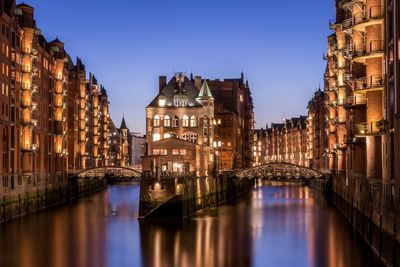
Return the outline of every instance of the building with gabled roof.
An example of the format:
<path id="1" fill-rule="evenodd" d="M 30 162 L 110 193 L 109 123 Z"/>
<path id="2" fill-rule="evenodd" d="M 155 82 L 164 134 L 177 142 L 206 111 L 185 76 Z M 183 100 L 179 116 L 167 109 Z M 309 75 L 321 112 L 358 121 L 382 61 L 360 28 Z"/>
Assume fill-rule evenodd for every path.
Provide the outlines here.
<path id="1" fill-rule="evenodd" d="M 200 90 L 184 73 L 177 73 L 167 84 L 165 76 L 161 76 L 159 82 L 159 91 L 157 95 L 146 108 L 146 144 L 147 142 L 146 154 L 143 159 L 143 171 L 151 172 L 156 175 L 163 173 L 188 174 L 196 176 L 208 176 L 214 168 L 215 163 L 212 144 L 213 140 L 214 100 L 206 80 L 203 82 Z"/>

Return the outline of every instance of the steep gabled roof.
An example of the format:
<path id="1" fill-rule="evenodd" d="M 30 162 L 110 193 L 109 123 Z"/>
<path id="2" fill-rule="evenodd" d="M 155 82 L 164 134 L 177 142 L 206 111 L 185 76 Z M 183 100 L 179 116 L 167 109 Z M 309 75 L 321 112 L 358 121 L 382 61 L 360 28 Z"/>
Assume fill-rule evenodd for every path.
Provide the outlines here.
<path id="1" fill-rule="evenodd" d="M 121 129 L 128 129 L 126 125 L 126 123 L 124 117 L 124 115 L 121 122 L 120 130 Z"/>
<path id="2" fill-rule="evenodd" d="M 18 8 L 24 8 L 35 9 L 33 7 L 23 2 L 23 3 L 17 5 Z"/>
<path id="3" fill-rule="evenodd" d="M 210 89 L 206 80 L 204 80 L 204 81 L 199 94 L 198 97 L 198 99 L 213 99 L 213 97 Z"/>
<path id="4" fill-rule="evenodd" d="M 203 106 L 196 100 L 199 95 L 199 90 L 195 86 L 193 82 L 185 76 L 183 76 L 183 81 L 180 85 L 177 79 L 178 74 L 171 79 L 168 83 L 161 91 L 150 103 L 147 107 L 158 107 L 158 97 L 162 95 L 166 100 L 166 107 L 173 107 L 174 105 L 173 100 L 175 95 L 179 94 L 186 96 L 187 100 L 187 107 L 198 107 Z"/>

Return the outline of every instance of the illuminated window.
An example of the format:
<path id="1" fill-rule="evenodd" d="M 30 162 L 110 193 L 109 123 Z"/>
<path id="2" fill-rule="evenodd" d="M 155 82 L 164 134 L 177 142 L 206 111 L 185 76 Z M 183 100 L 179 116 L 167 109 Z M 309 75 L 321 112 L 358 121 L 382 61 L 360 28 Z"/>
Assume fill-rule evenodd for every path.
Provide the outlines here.
<path id="1" fill-rule="evenodd" d="M 164 135 L 164 139 L 166 139 L 171 138 L 171 134 L 169 133 L 165 133 Z"/>
<path id="2" fill-rule="evenodd" d="M 165 117 L 164 115 L 164 127 L 170 127 L 171 125 L 171 120 L 170 116 L 166 115 Z"/>
<path id="3" fill-rule="evenodd" d="M 183 117 L 183 127 L 189 127 L 189 117 L 185 115 Z"/>
<path id="4" fill-rule="evenodd" d="M 178 163 L 174 162 L 173 165 L 173 172 L 182 172 L 182 163 Z"/>
<path id="5" fill-rule="evenodd" d="M 160 125 L 160 116 L 159 115 L 155 115 L 153 119 L 153 126 L 155 127 L 159 127 Z"/>
<path id="6" fill-rule="evenodd" d="M 158 149 L 153 149 L 153 155 L 160 155 L 160 150 Z"/>
<path id="7" fill-rule="evenodd" d="M 164 107 L 166 104 L 166 98 L 161 96 L 159 98 L 159 105 L 160 107 Z"/>
<path id="8" fill-rule="evenodd" d="M 221 125 L 222 122 L 221 119 L 218 119 L 218 125 Z"/>
<path id="9" fill-rule="evenodd" d="M 167 155 L 167 149 L 160 149 L 160 155 Z"/>
<path id="10" fill-rule="evenodd" d="M 180 149 L 179 152 L 180 155 L 186 155 L 186 149 Z"/>
<path id="11" fill-rule="evenodd" d="M 172 155 L 179 155 L 179 149 L 173 149 L 172 151 Z"/>
<path id="12" fill-rule="evenodd" d="M 161 137 L 160 138 L 160 134 L 156 133 L 157 134 L 153 134 L 153 141 L 159 141 Z"/>
<path id="13" fill-rule="evenodd" d="M 190 127 L 197 127 L 197 120 L 196 115 L 195 117 L 194 115 L 190 117 Z"/>
<path id="14" fill-rule="evenodd" d="M 182 135 L 182 139 L 189 142 L 196 143 L 197 143 L 197 135 L 193 133 L 186 133 Z"/>

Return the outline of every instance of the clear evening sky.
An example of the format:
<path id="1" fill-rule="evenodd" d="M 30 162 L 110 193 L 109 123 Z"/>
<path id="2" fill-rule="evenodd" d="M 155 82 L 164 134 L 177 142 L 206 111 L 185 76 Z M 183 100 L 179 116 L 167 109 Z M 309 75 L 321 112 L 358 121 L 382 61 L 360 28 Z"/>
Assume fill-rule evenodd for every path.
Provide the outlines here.
<path id="1" fill-rule="evenodd" d="M 322 85 L 325 66 L 322 56 L 326 49 L 327 37 L 330 33 L 328 26 L 329 19 L 335 16 L 333 1 L 317 0 L 140 0 L 25 0 L 27 4 L 34 6 L 38 25 L 47 39 L 51 40 L 58 36 L 60 40 L 66 43 L 66 48 L 73 58 L 77 56 L 82 58 L 88 71 L 94 72 L 99 81 L 107 88 L 111 104 L 111 116 L 118 127 L 123 113 L 130 130 L 145 133 L 145 107 L 152 99 L 158 91 L 158 75 L 167 75 L 169 79 L 176 70 L 209 78 L 236 78 L 243 71 L 251 86 L 255 107 L 256 127 L 265 127 L 265 123 L 278 122 L 284 117 L 298 116 L 306 114 L 306 105 L 318 85 Z"/>

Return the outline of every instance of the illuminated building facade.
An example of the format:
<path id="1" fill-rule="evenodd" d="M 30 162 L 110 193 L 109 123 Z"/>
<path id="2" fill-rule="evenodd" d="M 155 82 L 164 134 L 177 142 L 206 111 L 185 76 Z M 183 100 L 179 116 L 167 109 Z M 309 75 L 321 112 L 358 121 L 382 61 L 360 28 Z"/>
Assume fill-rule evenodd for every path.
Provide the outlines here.
<path id="1" fill-rule="evenodd" d="M 257 166 L 265 164 L 267 161 L 267 150 L 266 146 L 267 142 L 266 137 L 267 139 L 267 132 L 265 129 L 261 128 L 262 129 L 255 129 L 253 135 L 253 157 L 254 161 L 253 166 Z"/>
<path id="2" fill-rule="evenodd" d="M 74 64 L 64 47 L 64 43 L 57 38 L 48 43 L 37 26 L 34 17 L 34 8 L 26 4 L 16 5 L 15 1 L 1 1 L 0 24 L 1 29 L 0 40 L 0 86 L 1 90 L 0 135 L 1 140 L 0 151 L 1 162 L 0 166 L 2 184 L 0 191 L 2 196 L 12 200 L 20 195 L 28 197 L 30 193 L 40 194 L 49 190 L 64 190 L 67 185 L 67 174 L 94 167 L 107 165 L 108 154 L 108 125 L 109 121 L 108 98 L 105 89 L 98 86 L 91 74 L 88 82 L 86 78 L 85 67 L 79 57 Z"/>
<path id="3" fill-rule="evenodd" d="M 328 51 L 323 57 L 328 61 L 325 76 L 326 110 L 326 133 L 328 137 L 326 147 L 327 160 L 325 166 L 333 175 L 333 187 L 336 205 L 349 217 L 353 213 L 361 221 L 370 225 L 368 233 L 361 230 L 359 222 L 354 224 L 380 255 L 390 265 L 398 266 L 399 261 L 392 255 L 400 240 L 396 231 L 400 226 L 398 222 L 398 203 L 400 189 L 398 180 L 399 164 L 399 89 L 399 0 L 365 0 L 361 1 L 344 0 L 336 2 L 336 18 L 329 23 L 334 33 L 328 37 Z M 346 212 L 342 207 L 346 204 L 351 212 Z"/>
<path id="4" fill-rule="evenodd" d="M 307 139 L 308 141 L 307 132 L 307 117 L 303 116 L 296 118 L 287 119 L 282 123 L 272 123 L 270 127 L 267 127 L 266 134 L 266 163 L 275 162 L 285 162 L 308 167 L 309 163 L 308 160 Z"/>
<path id="5" fill-rule="evenodd" d="M 308 166 L 313 169 L 318 170 L 324 169 L 324 159 L 327 159 L 325 152 L 325 144 L 326 140 L 325 129 L 325 96 L 324 92 L 319 89 L 314 94 L 313 98 L 309 102 L 307 107 L 308 111 L 307 124 L 307 148 Z"/>
<path id="6" fill-rule="evenodd" d="M 182 73 L 177 73 L 168 83 L 165 76 L 159 77 L 159 92 L 150 104 L 146 107 L 146 154 L 143 160 L 143 170 L 152 172 L 157 175 L 161 173 L 191 174 L 197 176 L 206 176 L 210 175 L 215 166 L 213 146 L 214 132 L 214 99 L 206 81 L 203 82 L 200 91 L 192 81 Z"/>
<path id="7" fill-rule="evenodd" d="M 208 81 L 212 94 L 215 99 L 215 136 L 218 166 L 218 170 L 232 170 L 240 168 L 252 167 L 255 163 L 253 153 L 254 114 L 253 107 L 253 100 L 251 94 L 249 83 L 245 81 L 243 72 L 240 78 L 233 79 L 213 80 Z M 193 81 L 198 89 L 201 83 L 201 77 L 197 76 Z"/>
<path id="8" fill-rule="evenodd" d="M 385 9 L 383 0 L 367 0 L 365 1 L 337 1 L 336 19 L 330 22 L 330 26 L 334 33 L 328 38 L 329 46 L 328 54 L 324 55 L 328 62 L 328 66 L 325 76 L 327 81 L 325 86 L 327 111 L 327 119 L 328 125 L 326 130 L 329 135 L 327 151 L 329 157 L 328 168 L 339 175 L 335 185 L 343 188 L 354 187 L 350 190 L 356 194 L 359 199 L 363 193 L 363 189 L 380 190 L 373 185 L 382 178 L 384 161 L 382 148 L 386 146 L 383 136 L 385 127 L 384 110 L 385 83 L 384 66 L 385 50 L 384 39 L 384 19 Z"/>

